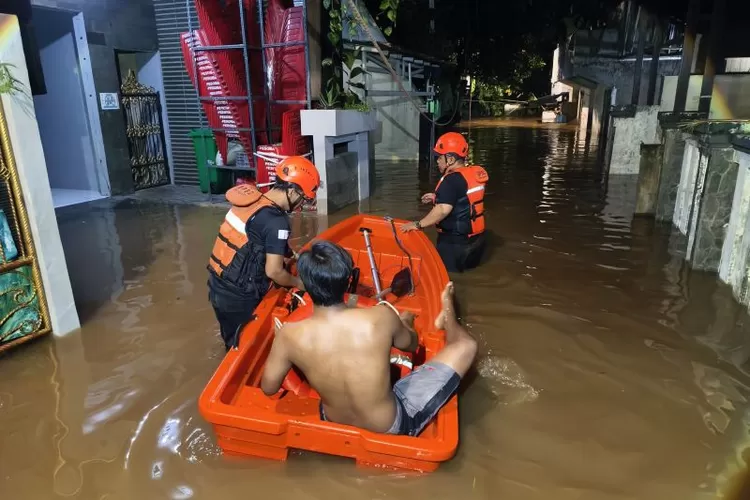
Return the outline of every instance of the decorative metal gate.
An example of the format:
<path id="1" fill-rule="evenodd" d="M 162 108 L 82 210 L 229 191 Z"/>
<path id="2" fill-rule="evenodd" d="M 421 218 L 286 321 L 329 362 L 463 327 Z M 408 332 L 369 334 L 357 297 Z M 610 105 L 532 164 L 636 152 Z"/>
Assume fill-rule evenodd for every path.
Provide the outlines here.
<path id="1" fill-rule="evenodd" d="M 162 116 L 162 110 L 158 92 L 154 89 L 138 82 L 134 71 L 130 70 L 121 87 L 122 103 L 125 115 L 131 167 L 135 189 L 139 190 L 164 185 L 170 183 Z"/>

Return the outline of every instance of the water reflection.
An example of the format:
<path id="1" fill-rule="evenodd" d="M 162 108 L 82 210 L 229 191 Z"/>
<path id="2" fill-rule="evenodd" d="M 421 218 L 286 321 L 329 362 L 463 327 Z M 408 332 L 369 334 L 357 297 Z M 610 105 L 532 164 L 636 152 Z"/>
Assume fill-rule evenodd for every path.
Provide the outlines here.
<path id="1" fill-rule="evenodd" d="M 0 358 L 0 497 L 105 499 L 160 498 L 232 498 L 249 494 L 279 498 L 510 498 L 527 499 L 714 498 L 744 465 L 743 451 L 748 443 L 749 329 L 748 313 L 731 301 L 731 293 L 710 275 L 689 272 L 669 246 L 671 230 L 630 216 L 626 204 L 633 186 L 604 190 L 596 152 L 577 139 L 573 127 L 516 121 L 478 123 L 468 131 L 476 163 L 484 164 L 491 175 L 486 206 L 493 247 L 481 268 L 456 278 L 464 320 L 482 345 L 482 357 L 461 394 L 461 446 L 455 459 L 430 476 L 355 469 L 350 461 L 297 452 L 286 464 L 223 456 L 197 408 L 197 397 L 218 363 L 223 351 L 206 293 L 206 259 L 224 209 L 160 203 L 102 201 L 60 212 L 59 221 L 76 298 L 85 323 L 82 333 L 63 339 L 38 341 Z M 433 188 L 437 176 L 410 164 L 378 164 L 373 198 L 328 217 L 300 216 L 293 221 L 294 245 L 300 245 L 330 225 L 359 210 L 412 219 L 428 210 L 418 204 L 420 194 Z"/>

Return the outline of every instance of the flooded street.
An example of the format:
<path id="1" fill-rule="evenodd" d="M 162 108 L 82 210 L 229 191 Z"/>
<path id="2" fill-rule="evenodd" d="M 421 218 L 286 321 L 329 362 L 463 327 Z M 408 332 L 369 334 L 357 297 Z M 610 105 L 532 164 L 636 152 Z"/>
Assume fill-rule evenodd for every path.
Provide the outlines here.
<path id="1" fill-rule="evenodd" d="M 457 456 L 432 475 L 419 476 L 355 468 L 353 461 L 298 452 L 285 463 L 222 457 L 210 427 L 198 414 L 197 399 L 224 353 L 206 290 L 206 261 L 225 208 L 107 200 L 60 211 L 60 228 L 82 323 L 82 332 L 63 339 L 46 338 L 0 357 L 0 499 L 227 499 L 234 498 L 355 499 L 404 498 L 423 499 L 714 499 L 738 471 L 748 437 L 750 380 L 750 319 L 712 275 L 689 272 L 669 251 L 671 231 L 648 220 L 631 220 L 633 179 L 614 180 L 606 194 L 599 177 L 596 150 L 579 143 L 572 128 L 515 122 L 480 123 L 468 130 L 475 163 L 484 165 L 491 176 L 486 200 L 492 248 L 483 267 L 455 278 L 464 321 L 481 343 L 477 371 L 464 383 L 460 400 L 461 442 Z M 411 219 L 423 211 L 417 199 L 437 181 L 410 164 L 378 165 L 375 194 L 361 210 Z M 303 217 L 293 221 L 297 245 L 357 210 L 353 207 L 329 218 Z"/>

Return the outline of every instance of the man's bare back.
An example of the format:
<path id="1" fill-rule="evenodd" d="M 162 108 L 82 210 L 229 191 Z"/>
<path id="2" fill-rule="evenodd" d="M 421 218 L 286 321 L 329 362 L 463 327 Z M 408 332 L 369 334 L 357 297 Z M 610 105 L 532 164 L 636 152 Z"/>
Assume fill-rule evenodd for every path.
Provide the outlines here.
<path id="1" fill-rule="evenodd" d="M 402 323 L 401 319 L 387 306 L 382 305 L 370 308 L 348 308 L 344 306 L 317 309 L 310 319 L 285 325 L 276 333 L 278 341 L 286 352 L 286 357 L 305 374 L 308 381 L 321 395 L 326 418 L 336 422 L 355 426 L 378 432 L 388 432 L 396 417 L 396 403 L 391 389 L 390 351 L 395 339 L 396 346 L 405 350 L 413 349 L 411 336 Z"/>
<path id="2" fill-rule="evenodd" d="M 299 273 L 315 305 L 312 318 L 295 323 L 289 323 L 278 329 L 264 371 L 261 384 L 262 390 L 269 395 L 276 394 L 293 364 L 302 371 L 310 384 L 321 395 L 324 418 L 338 423 L 352 425 L 376 432 L 418 435 L 456 390 L 460 380 L 470 367 L 476 354 L 476 343 L 456 319 L 453 304 L 453 284 L 449 282 L 442 294 L 442 310 L 435 322 L 436 328 L 446 331 L 446 345 L 430 362 L 402 379 L 395 385 L 391 385 L 390 351 L 392 346 L 405 351 L 415 351 L 418 339 L 413 329 L 414 315 L 408 314 L 397 315 L 388 304 L 356 309 L 344 306 L 344 295 L 353 264 L 349 255 L 344 249 L 330 242 L 320 242 L 301 255 L 298 265 Z"/>

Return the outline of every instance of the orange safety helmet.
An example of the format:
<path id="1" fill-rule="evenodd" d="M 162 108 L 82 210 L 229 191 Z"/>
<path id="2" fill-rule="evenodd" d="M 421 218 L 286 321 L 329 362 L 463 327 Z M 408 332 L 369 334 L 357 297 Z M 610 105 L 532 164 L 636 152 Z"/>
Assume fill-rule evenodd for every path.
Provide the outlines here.
<path id="1" fill-rule="evenodd" d="M 443 155 L 451 153 L 455 154 L 463 158 L 467 158 L 469 146 L 464 136 L 456 132 L 450 132 L 443 135 L 438 139 L 434 149 L 434 151 L 440 155 Z"/>
<path id="2" fill-rule="evenodd" d="M 295 184 L 300 188 L 305 197 L 313 200 L 316 196 L 316 192 L 320 185 L 320 176 L 314 164 L 304 157 L 298 156 L 290 156 L 281 161 L 276 167 L 276 172 L 277 178 L 283 181 Z"/>

